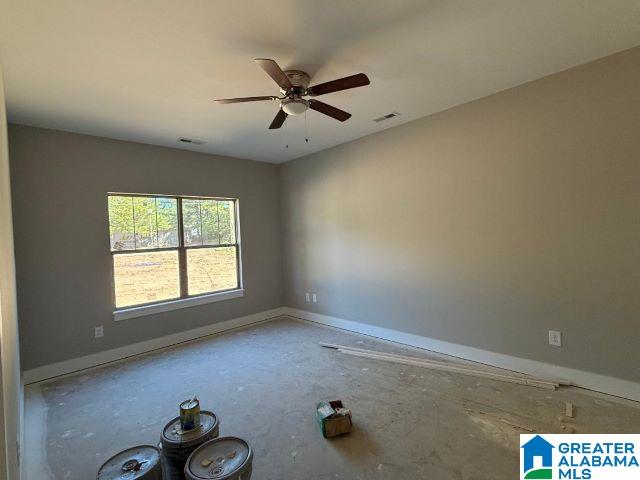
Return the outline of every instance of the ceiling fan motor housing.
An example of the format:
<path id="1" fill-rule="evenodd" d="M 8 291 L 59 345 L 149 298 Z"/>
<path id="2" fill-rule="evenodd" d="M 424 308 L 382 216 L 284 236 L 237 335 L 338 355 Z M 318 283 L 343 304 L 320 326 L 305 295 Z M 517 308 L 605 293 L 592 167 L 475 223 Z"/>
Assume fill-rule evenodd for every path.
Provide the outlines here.
<path id="1" fill-rule="evenodd" d="M 285 73 L 289 79 L 293 87 L 287 90 L 281 89 L 282 94 L 288 97 L 281 101 L 281 107 L 283 111 L 289 115 L 302 115 L 308 108 L 308 102 L 301 97 L 305 94 L 310 81 L 310 77 L 306 72 L 299 70 L 286 70 Z"/>
<path id="2" fill-rule="evenodd" d="M 305 90 L 309 87 L 310 77 L 306 72 L 299 70 L 287 70 L 283 72 L 287 75 L 287 76 L 294 87 L 300 87 L 301 90 Z M 284 95 L 287 92 L 281 90 Z"/>

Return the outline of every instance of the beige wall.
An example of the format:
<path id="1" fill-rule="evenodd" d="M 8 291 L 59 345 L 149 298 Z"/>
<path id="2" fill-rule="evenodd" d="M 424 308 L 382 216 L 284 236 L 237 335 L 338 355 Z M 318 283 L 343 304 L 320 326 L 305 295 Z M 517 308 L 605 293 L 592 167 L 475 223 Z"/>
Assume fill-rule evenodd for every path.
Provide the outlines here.
<path id="1" fill-rule="evenodd" d="M 0 368 L 0 459 L 0 478 L 15 480 L 19 478 L 17 443 L 20 437 L 20 422 L 22 407 L 22 389 L 20 379 L 20 364 L 16 299 L 15 265 L 12 226 L 11 195 L 7 138 L 7 124 L 2 76 L 2 69 L 0 63 Z"/>
<path id="2" fill-rule="evenodd" d="M 15 125 L 9 125 L 11 159 L 22 356 L 25 370 L 203 326 L 279 307 L 282 303 L 281 254 L 279 221 L 278 170 L 276 165 L 62 132 Z M 115 322 L 113 318 L 111 264 L 107 204 L 107 195 L 109 191 L 239 197 L 243 276 L 245 297 Z M 104 325 L 104 338 L 94 340 L 94 326 Z"/>
<path id="3" fill-rule="evenodd" d="M 614 376 L 640 381 L 640 96 L 640 47 L 558 74 L 283 165 L 281 171 L 285 292 L 287 305 L 483 349 Z M 548 346 L 548 329 L 563 331 L 564 347 Z M 304 303 L 304 292 L 318 292 L 318 304 Z"/>

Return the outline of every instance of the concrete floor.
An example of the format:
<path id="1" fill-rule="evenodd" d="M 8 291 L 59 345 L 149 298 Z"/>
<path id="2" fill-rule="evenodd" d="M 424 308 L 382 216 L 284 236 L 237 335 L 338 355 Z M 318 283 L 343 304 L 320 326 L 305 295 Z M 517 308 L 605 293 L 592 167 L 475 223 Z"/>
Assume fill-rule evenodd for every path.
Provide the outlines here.
<path id="1" fill-rule="evenodd" d="M 156 444 L 165 422 L 177 415 L 178 402 L 197 394 L 203 409 L 213 410 L 220 418 L 220 434 L 241 436 L 254 448 L 253 479 L 274 479 L 518 479 L 519 433 L 529 433 L 510 424 L 528 426 L 537 432 L 630 433 L 640 432 L 640 409 L 637 403 L 573 388 L 552 391 L 344 355 L 318 346 L 322 341 L 428 357 L 434 354 L 299 321 L 284 318 L 164 350 L 72 376 L 29 386 L 26 392 L 26 479 L 92 479 L 107 457 L 136 444 Z M 328 440 L 322 438 L 315 420 L 315 405 L 319 400 L 341 399 L 353 411 L 355 430 L 349 435 Z M 570 400 L 575 406 L 576 418 L 564 418 L 564 404 Z"/>

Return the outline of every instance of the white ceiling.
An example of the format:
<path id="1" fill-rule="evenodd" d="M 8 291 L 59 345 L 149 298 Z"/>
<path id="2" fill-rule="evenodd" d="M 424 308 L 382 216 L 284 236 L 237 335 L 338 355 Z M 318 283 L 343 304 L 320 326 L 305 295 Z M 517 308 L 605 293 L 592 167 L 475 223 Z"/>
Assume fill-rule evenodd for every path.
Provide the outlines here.
<path id="1" fill-rule="evenodd" d="M 320 150 L 420 117 L 640 44 L 640 0 L 438 0 L 251 0 L 220 1 L 192 0 L 0 0 L 0 50 L 3 59 L 9 119 L 13 122 L 180 148 L 177 138 L 183 136 L 208 141 L 205 146 L 185 146 L 192 150 L 278 163 Z M 312 84 L 365 71 L 372 81 L 370 86 L 326 95 L 319 99 L 354 114 L 343 124 L 311 110 L 308 114 L 309 144 L 304 141 L 304 117 L 289 117 L 281 130 L 267 130 L 278 106 L 271 102 L 219 105 L 212 103 L 213 98 L 278 94 L 277 86 L 253 61 L 254 57 L 274 58 L 283 68 L 301 68 L 312 75 Z M 395 110 L 402 116 L 379 124 L 372 119 Z"/>

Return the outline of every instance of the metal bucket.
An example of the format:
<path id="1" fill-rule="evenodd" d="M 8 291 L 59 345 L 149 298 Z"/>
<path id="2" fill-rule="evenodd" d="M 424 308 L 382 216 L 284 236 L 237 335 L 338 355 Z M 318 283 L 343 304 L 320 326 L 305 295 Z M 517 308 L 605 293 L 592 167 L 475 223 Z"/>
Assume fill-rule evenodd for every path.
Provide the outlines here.
<path id="1" fill-rule="evenodd" d="M 253 453 L 251 448 L 246 441 L 236 437 L 222 437 L 208 441 L 198 447 L 190 456 L 187 461 L 184 472 L 186 480 L 247 480 L 251 479 Z"/>
<path id="2" fill-rule="evenodd" d="M 142 445 L 125 450 L 115 455 L 105 462 L 100 469 L 97 475 L 97 480 L 162 480 L 162 476 L 160 460 L 160 451 L 155 447 L 148 445 Z"/>
<path id="3" fill-rule="evenodd" d="M 184 466 L 190 454 L 199 446 L 207 441 L 218 437 L 219 431 L 219 422 L 217 417 L 213 412 L 207 411 L 200 411 L 200 427 L 183 432 L 181 429 L 181 420 L 178 416 L 166 424 L 161 435 L 162 457 L 162 463 L 165 480 L 184 480 Z"/>

